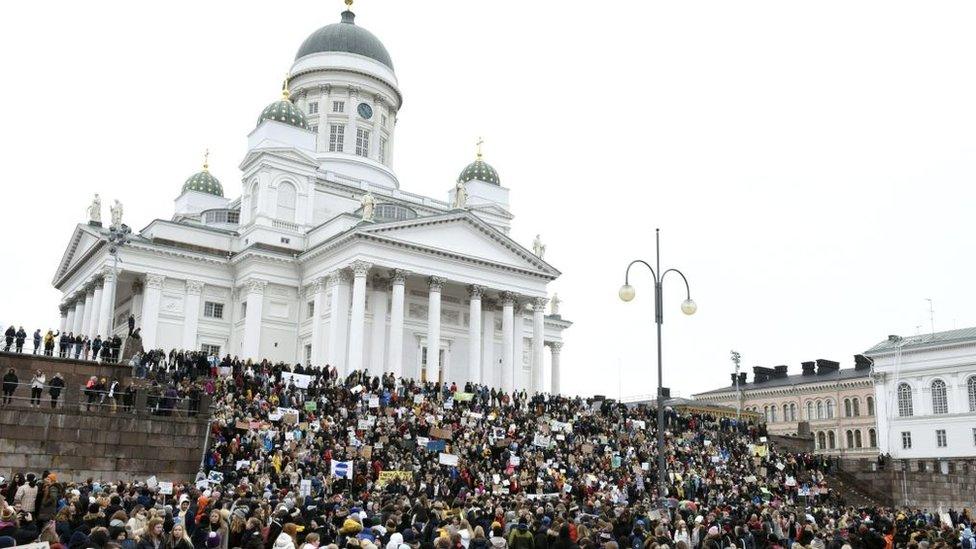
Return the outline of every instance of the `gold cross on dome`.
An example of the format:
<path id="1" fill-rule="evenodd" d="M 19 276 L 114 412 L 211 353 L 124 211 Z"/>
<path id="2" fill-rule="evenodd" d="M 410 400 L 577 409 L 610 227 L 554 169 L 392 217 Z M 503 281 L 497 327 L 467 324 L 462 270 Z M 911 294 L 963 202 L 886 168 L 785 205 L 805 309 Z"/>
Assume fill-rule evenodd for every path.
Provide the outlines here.
<path id="1" fill-rule="evenodd" d="M 205 171 L 208 170 L 209 149 L 209 148 L 208 147 L 205 151 L 205 157 L 203 165 L 203 168 Z"/>
<path id="2" fill-rule="evenodd" d="M 482 146 L 484 142 L 483 138 L 481 137 L 480 136 L 476 142 L 477 150 L 477 158 L 479 161 L 482 157 Z"/>
<path id="3" fill-rule="evenodd" d="M 344 2 L 347 7 L 347 9 L 351 9 L 351 8 L 353 4 L 353 0 L 345 0 L 345 2 Z"/>

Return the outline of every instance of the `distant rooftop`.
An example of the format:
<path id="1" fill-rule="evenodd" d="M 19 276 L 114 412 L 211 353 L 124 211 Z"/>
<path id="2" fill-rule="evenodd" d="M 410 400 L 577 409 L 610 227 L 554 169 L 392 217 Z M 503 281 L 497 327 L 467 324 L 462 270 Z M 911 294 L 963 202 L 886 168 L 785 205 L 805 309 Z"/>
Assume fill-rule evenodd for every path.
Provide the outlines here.
<path id="1" fill-rule="evenodd" d="M 747 382 L 747 372 L 740 372 L 738 376 L 738 386 L 741 391 L 792 386 L 829 381 L 838 381 L 864 378 L 870 375 L 871 360 L 859 354 L 855 358 L 855 368 L 841 369 L 838 362 L 822 359 L 801 363 L 802 373 L 789 374 L 787 365 L 781 365 L 770 368 L 758 366 L 753 367 L 753 381 Z M 727 392 L 736 388 L 736 375 L 731 373 L 731 383 L 723 387 L 695 394 L 696 398 L 712 394 Z"/>
<path id="2" fill-rule="evenodd" d="M 976 342 L 976 327 L 966 328 L 905 337 L 892 335 L 867 350 L 864 354 L 875 354 L 902 349 L 920 348 L 932 345 L 951 343 L 957 343 L 971 341 Z"/>

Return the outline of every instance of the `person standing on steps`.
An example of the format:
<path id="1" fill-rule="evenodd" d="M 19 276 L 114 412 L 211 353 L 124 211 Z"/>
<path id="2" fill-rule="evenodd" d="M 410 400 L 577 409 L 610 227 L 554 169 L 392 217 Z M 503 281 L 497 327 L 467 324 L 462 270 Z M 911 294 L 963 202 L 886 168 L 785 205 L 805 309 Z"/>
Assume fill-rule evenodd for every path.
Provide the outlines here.
<path id="1" fill-rule="evenodd" d="M 37 370 L 30 383 L 31 393 L 30 403 L 31 407 L 37 408 L 40 406 L 41 396 L 46 383 L 46 377 L 41 370 Z"/>

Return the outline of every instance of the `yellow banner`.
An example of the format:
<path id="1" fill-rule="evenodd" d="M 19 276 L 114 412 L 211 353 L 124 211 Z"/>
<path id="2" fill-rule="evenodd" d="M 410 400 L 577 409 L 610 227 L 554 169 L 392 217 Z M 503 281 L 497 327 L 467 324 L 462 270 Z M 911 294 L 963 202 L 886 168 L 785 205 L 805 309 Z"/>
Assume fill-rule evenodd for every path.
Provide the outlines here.
<path id="1" fill-rule="evenodd" d="M 455 392 L 454 397 L 455 401 L 461 402 L 466 401 L 470 401 L 474 398 L 474 393 L 462 392 Z"/>
<path id="2" fill-rule="evenodd" d="M 377 481 L 375 484 L 376 487 L 382 487 L 391 481 L 397 479 L 408 482 L 413 480 L 413 471 L 391 470 L 389 471 L 381 471 Z"/>

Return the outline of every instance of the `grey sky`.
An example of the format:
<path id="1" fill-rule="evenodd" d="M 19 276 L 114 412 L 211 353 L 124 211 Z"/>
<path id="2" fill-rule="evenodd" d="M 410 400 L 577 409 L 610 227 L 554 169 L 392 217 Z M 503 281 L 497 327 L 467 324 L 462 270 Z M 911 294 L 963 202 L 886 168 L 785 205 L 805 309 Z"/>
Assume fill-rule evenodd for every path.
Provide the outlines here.
<path id="1" fill-rule="evenodd" d="M 485 136 L 485 156 L 512 191 L 515 238 L 526 245 L 540 231 L 550 261 L 565 274 L 553 287 L 564 301 L 563 314 L 575 321 L 563 353 L 566 391 L 626 396 L 654 391 L 652 288 L 644 272 L 634 276 L 639 298 L 626 306 L 615 298 L 625 265 L 633 257 L 653 258 L 653 227 L 663 228 L 663 263 L 686 272 L 700 312 L 686 319 L 677 308 L 682 298 L 678 278 L 666 290 L 665 383 L 684 395 L 726 384 L 731 347 L 741 351 L 745 366 L 787 364 L 823 357 L 851 366 L 851 357 L 889 334 L 929 330 L 926 297 L 935 300 L 937 330 L 976 324 L 971 236 L 976 176 L 975 4 L 967 2 L 531 2 L 359 0 L 356 21 L 378 35 L 391 52 L 405 101 L 399 117 L 395 166 L 403 188 L 444 198 L 461 168 L 473 158 L 475 137 Z M 237 166 L 261 108 L 277 97 L 280 83 L 303 39 L 316 28 L 339 20 L 340 0 L 301 0 L 286 4 L 246 2 L 17 2 L 0 5 L 0 97 L 6 114 L 0 135 L 7 205 L 0 226 L 6 242 L 0 322 L 55 326 L 59 295 L 49 284 L 75 222 L 82 222 L 92 193 L 123 201 L 128 224 L 142 228 L 154 217 L 168 217 L 184 178 L 198 170 L 205 147 L 228 195 L 240 194 Z"/>

